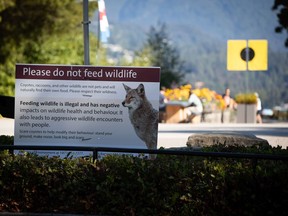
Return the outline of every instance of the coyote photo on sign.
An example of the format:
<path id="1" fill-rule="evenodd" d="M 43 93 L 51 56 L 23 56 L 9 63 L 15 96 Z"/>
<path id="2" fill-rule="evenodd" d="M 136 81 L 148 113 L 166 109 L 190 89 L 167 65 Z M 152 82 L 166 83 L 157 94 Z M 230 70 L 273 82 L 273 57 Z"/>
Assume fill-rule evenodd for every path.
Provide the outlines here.
<path id="1" fill-rule="evenodd" d="M 146 97 L 144 85 L 142 83 L 135 89 L 133 89 L 128 86 L 124 84 L 123 85 L 126 91 L 126 96 L 124 101 L 122 102 L 123 106 L 128 108 L 129 117 L 131 122 L 138 137 L 143 141 L 144 141 L 148 149 L 156 149 L 157 147 L 158 120 L 158 110 L 154 109 L 152 105 Z"/>

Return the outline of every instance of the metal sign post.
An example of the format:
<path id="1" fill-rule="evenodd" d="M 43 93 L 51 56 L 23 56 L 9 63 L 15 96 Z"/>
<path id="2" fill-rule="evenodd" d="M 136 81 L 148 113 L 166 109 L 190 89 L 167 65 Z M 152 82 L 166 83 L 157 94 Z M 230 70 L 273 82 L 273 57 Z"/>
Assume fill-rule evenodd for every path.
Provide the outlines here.
<path id="1" fill-rule="evenodd" d="M 84 65 L 90 65 L 90 61 L 89 44 L 89 23 L 90 25 L 88 10 L 88 0 L 83 0 L 83 20 L 82 25 L 83 23 L 83 28 L 84 46 Z"/>

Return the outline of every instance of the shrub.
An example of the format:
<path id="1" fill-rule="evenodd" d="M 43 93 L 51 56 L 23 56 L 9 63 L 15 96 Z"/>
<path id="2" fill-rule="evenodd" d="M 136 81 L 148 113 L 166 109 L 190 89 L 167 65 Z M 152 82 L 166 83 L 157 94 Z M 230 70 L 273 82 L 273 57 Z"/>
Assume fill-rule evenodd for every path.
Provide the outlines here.
<path id="1" fill-rule="evenodd" d="M 0 135 L 0 145 L 13 145 L 14 141 L 14 136 Z"/>
<path id="2" fill-rule="evenodd" d="M 255 94 L 256 93 L 248 93 L 244 94 L 240 93 L 242 94 L 237 94 L 235 97 L 235 99 L 236 103 L 241 104 L 256 104 L 257 102 L 257 98 Z"/>
<path id="3" fill-rule="evenodd" d="M 288 166 L 287 161 L 260 160 L 256 162 L 248 159 L 232 159 L 158 155 L 156 160 L 146 160 L 141 158 L 124 155 L 109 155 L 95 162 L 90 159 L 76 158 L 72 159 L 53 157 L 42 157 L 27 153 L 13 156 L 4 151 L 0 156 L 0 211 L 21 212 L 66 213 L 119 215 L 287 215 L 288 191 L 287 177 L 288 173 Z M 287 150 L 272 147 L 262 150 L 266 152 L 287 154 Z M 229 150 L 224 146 L 211 146 L 216 151 L 244 151 L 235 147 Z M 261 153 L 261 149 L 251 149 L 252 153 L 257 151 Z M 249 147 L 245 151 L 249 152 Z"/>

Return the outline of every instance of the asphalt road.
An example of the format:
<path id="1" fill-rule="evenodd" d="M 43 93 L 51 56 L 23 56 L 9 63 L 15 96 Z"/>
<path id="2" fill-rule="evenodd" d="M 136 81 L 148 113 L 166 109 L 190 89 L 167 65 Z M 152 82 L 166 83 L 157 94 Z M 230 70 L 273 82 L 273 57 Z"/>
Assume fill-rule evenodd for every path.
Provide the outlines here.
<path id="1" fill-rule="evenodd" d="M 258 137 L 264 139 L 268 141 L 270 145 L 275 146 L 281 146 L 284 148 L 288 147 L 288 123 L 270 122 L 271 123 L 255 124 L 238 124 L 234 123 L 230 124 L 216 124 L 210 123 L 188 124 L 159 124 L 158 133 L 158 148 L 161 147 L 167 148 L 174 147 L 181 147 L 186 146 L 186 142 L 189 136 L 194 134 L 214 132 L 236 132 L 246 134 L 253 134 Z M 14 119 L 0 118 L 0 135 L 14 135 Z"/>

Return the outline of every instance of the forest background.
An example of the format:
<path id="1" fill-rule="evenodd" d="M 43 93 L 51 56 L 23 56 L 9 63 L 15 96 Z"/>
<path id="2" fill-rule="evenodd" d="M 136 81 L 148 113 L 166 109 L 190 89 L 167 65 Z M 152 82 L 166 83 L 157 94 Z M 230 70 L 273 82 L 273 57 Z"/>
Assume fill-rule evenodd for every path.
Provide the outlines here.
<path id="1" fill-rule="evenodd" d="M 233 0 L 195 0 L 167 1 L 153 0 L 106 0 L 106 10 L 110 26 L 111 36 L 107 44 L 98 45 L 97 2 L 89 2 L 91 22 L 90 53 L 91 65 L 123 65 L 146 66 L 160 66 L 152 64 L 154 57 L 147 48 L 151 47 L 151 37 L 160 32 L 165 40 L 168 62 L 166 66 L 175 61 L 170 74 L 181 74 L 181 79 L 177 80 L 178 75 L 170 77 L 170 81 L 165 84 L 169 86 L 175 77 L 179 85 L 189 83 L 194 87 L 200 83 L 205 87 L 212 89 L 219 93 L 223 93 L 226 87 L 230 87 L 233 95 L 242 92 L 258 92 L 265 107 L 269 108 L 288 102 L 287 88 L 288 84 L 288 50 L 284 46 L 286 35 L 276 33 L 275 29 L 279 24 L 277 16 L 278 10 L 272 10 L 275 0 L 245 0 L 241 1 Z M 60 64 L 84 64 L 82 14 L 82 1 L 68 0 L 59 1 L 37 0 L 27 0 L 23 1 L 13 0 L 1 0 L 0 5 L 0 95 L 14 95 L 14 83 L 15 63 Z M 228 72 L 226 68 L 226 44 L 228 39 L 267 39 L 269 43 L 268 57 L 269 61 L 268 71 L 258 72 Z M 164 72 L 170 67 L 162 69 L 162 76 Z"/>

